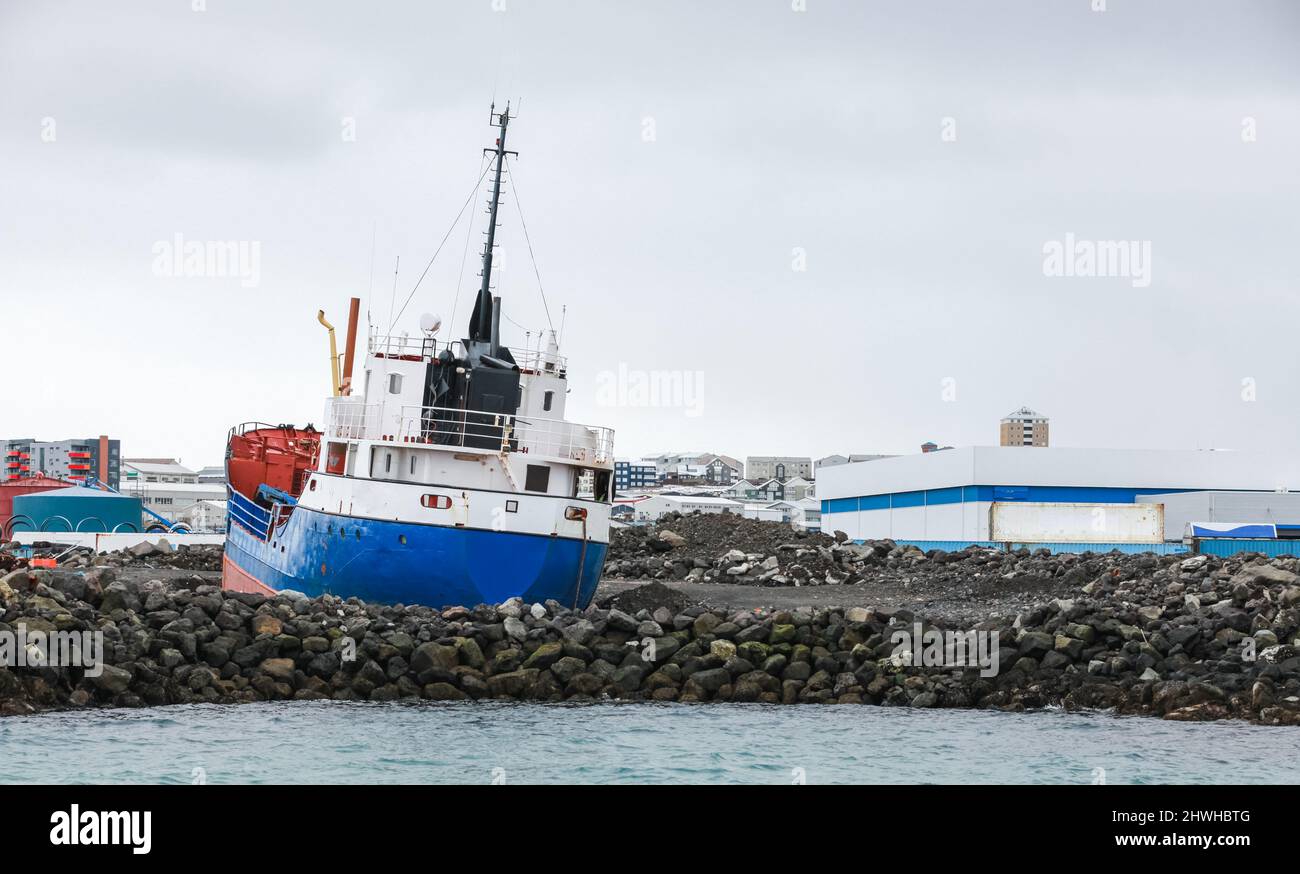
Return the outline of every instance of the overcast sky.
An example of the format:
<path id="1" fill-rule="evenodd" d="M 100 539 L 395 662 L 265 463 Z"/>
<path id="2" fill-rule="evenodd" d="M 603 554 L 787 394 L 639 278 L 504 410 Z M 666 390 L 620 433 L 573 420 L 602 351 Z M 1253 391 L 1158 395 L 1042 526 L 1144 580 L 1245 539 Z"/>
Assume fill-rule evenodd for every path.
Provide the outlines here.
<path id="1" fill-rule="evenodd" d="M 319 422 L 329 389 L 326 333 L 314 320 L 319 307 L 342 327 L 349 295 L 363 296 L 374 320 L 387 326 L 395 280 L 399 308 L 478 179 L 490 101 L 523 103 L 508 145 L 521 153 L 513 174 L 555 324 L 567 306 L 563 342 L 571 367 L 570 419 L 615 427 L 620 457 L 677 449 L 808 455 L 996 443 L 998 418 L 1025 403 L 1051 417 L 1054 446 L 1294 448 L 1299 427 L 1300 3 L 1256 2 L 1097 0 L 896 3 L 774 0 L 371 2 L 231 0 L 81 3 L 0 1 L 0 372 L 5 377 L 0 437 L 118 436 L 126 456 L 178 456 L 193 467 L 221 461 L 227 428 L 240 421 Z M 398 327 L 415 330 L 421 312 L 439 312 L 463 336 L 475 288 L 484 218 L 479 197 L 427 276 Z M 514 346 L 548 324 L 513 199 L 502 213 L 506 339 Z M 222 276 L 176 276 L 157 252 L 182 241 L 241 241 L 260 259 Z M 1135 243 L 1126 276 L 1055 276 L 1046 252 L 1074 241 Z M 638 382 L 666 374 L 686 393 L 637 404 Z"/>

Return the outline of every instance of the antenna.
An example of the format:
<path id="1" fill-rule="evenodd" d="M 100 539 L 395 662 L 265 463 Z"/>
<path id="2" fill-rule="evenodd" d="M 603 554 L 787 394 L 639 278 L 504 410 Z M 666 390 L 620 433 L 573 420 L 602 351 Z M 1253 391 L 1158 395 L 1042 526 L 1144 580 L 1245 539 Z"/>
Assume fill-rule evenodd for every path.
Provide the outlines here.
<path id="1" fill-rule="evenodd" d="M 371 307 L 373 287 L 375 254 L 376 248 L 377 226 L 377 221 L 372 221 L 372 244 L 370 256 L 368 285 L 366 298 L 367 324 L 371 322 Z"/>
<path id="2" fill-rule="evenodd" d="M 492 194 L 489 204 L 489 221 L 483 255 L 482 278 L 479 294 L 471 318 L 469 340 L 491 340 L 494 304 L 491 292 L 491 272 L 505 155 L 517 156 L 517 152 L 507 151 L 505 147 L 508 125 L 511 119 L 509 102 L 504 111 L 498 113 L 493 102 L 490 108 L 490 124 L 498 127 L 499 131 L 494 148 L 483 150 L 493 156 L 495 173 Z M 491 354 L 498 354 L 494 346 Z"/>
<path id="3" fill-rule="evenodd" d="M 400 266 L 400 254 L 396 257 L 392 294 L 390 301 L 390 318 L 389 331 L 391 332 L 394 320 L 393 313 L 395 302 L 396 288 L 398 280 L 398 273 Z"/>

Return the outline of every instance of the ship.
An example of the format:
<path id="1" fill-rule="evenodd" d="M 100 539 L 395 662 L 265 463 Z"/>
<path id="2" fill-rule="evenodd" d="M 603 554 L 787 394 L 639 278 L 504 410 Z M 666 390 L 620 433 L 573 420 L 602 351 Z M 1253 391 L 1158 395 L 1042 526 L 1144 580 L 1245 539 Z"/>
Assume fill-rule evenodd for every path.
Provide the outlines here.
<path id="1" fill-rule="evenodd" d="M 437 317 L 422 316 L 418 335 L 367 326 L 363 372 L 353 385 L 360 302 L 351 298 L 344 351 L 337 355 L 333 327 L 319 314 L 330 333 L 333 392 L 327 399 L 322 427 L 245 423 L 230 430 L 226 453 L 228 512 L 222 588 L 269 595 L 290 590 L 312 597 L 326 594 L 376 603 L 444 607 L 502 603 L 517 596 L 527 603 L 555 602 L 584 609 L 595 594 L 608 547 L 613 478 L 613 430 L 567 421 L 568 367 L 553 329 L 540 333 L 535 348 L 508 348 L 501 343 L 502 300 L 491 285 L 501 186 L 510 109 L 489 114 L 496 136 L 487 172 L 493 171 L 479 290 L 464 339 L 441 342 Z"/>

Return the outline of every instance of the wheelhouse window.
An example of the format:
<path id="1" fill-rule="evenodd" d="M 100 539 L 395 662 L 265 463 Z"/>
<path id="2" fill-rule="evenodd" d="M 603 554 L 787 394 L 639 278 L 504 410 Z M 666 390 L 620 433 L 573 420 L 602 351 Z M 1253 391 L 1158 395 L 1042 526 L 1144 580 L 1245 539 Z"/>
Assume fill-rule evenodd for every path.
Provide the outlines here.
<path id="1" fill-rule="evenodd" d="M 550 468 L 544 465 L 530 465 L 526 468 L 525 491 L 545 493 L 549 490 L 549 484 Z"/>

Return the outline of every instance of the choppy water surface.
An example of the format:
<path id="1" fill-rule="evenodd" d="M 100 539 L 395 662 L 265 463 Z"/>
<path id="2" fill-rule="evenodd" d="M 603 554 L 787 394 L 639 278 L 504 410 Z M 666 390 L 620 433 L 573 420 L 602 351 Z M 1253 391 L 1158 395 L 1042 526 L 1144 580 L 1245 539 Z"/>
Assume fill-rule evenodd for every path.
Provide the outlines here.
<path id="1" fill-rule="evenodd" d="M 1300 783 L 1297 730 L 1232 723 L 1187 724 L 1096 714 L 930 711 L 854 706 L 615 704 L 580 706 L 497 703 L 416 703 L 284 702 L 235 706 L 200 705 L 138 710 L 86 711 L 0 719 L 0 782 L 144 783 L 320 783 L 789 783 L 801 778 L 810 783 L 1091 783 L 1103 768 L 1106 783 Z"/>

